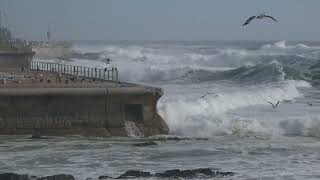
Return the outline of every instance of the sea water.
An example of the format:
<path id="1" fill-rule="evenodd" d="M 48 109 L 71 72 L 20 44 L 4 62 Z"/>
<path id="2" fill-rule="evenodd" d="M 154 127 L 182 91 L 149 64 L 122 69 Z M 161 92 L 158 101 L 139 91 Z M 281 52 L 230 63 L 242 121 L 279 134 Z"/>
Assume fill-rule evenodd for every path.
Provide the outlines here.
<path id="1" fill-rule="evenodd" d="M 320 179 L 320 102 L 319 79 L 316 73 L 320 66 L 320 43 L 312 42 L 247 42 L 243 41 L 197 42 L 130 42 L 82 42 L 74 44 L 73 50 L 79 54 L 98 53 L 98 57 L 88 59 L 79 57 L 66 60 L 51 59 L 46 61 L 60 62 L 67 64 L 103 68 L 107 66 L 105 61 L 106 57 L 111 59 L 110 65 L 118 68 L 120 81 L 125 81 L 160 87 L 164 90 L 164 96 L 160 98 L 157 106 L 159 113 L 170 127 L 170 136 L 195 137 L 203 137 L 209 140 L 159 141 L 157 146 L 143 147 L 136 147 L 132 144 L 143 141 L 138 134 L 132 138 L 117 138 L 53 137 L 41 140 L 32 140 L 24 136 L 0 136 L 0 173 L 5 172 L 23 173 L 42 176 L 62 173 L 73 174 L 77 179 L 96 178 L 101 175 L 117 176 L 128 170 L 142 170 L 154 173 L 172 169 L 192 169 L 206 167 L 217 169 L 221 171 L 233 171 L 236 175 L 225 179 Z M 276 104 L 279 100 L 279 105 L 274 109 L 270 103 Z M 134 128 L 128 128 L 135 135 Z"/>

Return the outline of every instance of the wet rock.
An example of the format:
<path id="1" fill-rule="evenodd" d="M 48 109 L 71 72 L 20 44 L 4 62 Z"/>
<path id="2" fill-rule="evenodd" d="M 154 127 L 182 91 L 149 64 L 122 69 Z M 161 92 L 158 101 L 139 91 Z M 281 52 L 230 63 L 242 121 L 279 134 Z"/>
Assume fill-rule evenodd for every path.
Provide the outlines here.
<path id="1" fill-rule="evenodd" d="M 182 141 L 197 140 L 197 141 L 200 140 L 209 140 L 209 138 L 199 137 L 187 137 L 171 136 L 156 136 L 149 139 L 152 139 L 150 140 L 163 141 Z"/>
<path id="2" fill-rule="evenodd" d="M 115 179 L 123 179 L 138 178 L 143 178 L 150 177 L 153 175 L 149 172 L 139 171 L 130 170 Z"/>
<path id="3" fill-rule="evenodd" d="M 75 180 L 75 179 L 72 175 L 64 174 L 57 174 L 59 175 L 48 176 L 44 177 L 36 178 L 36 180 Z"/>
<path id="4" fill-rule="evenodd" d="M 41 139 L 43 138 L 39 135 L 33 135 L 29 138 L 32 139 Z"/>
<path id="5" fill-rule="evenodd" d="M 31 135 L 30 139 L 49 139 L 49 137 L 45 137 L 43 136 L 39 133 L 35 133 Z"/>
<path id="6" fill-rule="evenodd" d="M 31 180 L 28 175 L 23 175 L 11 173 L 3 173 L 5 174 L 0 174 L 0 180 Z"/>
<path id="7" fill-rule="evenodd" d="M 98 179 L 100 180 L 109 179 L 113 179 L 113 177 L 107 176 L 99 176 Z"/>
<path id="8" fill-rule="evenodd" d="M 208 138 L 195 138 L 195 140 L 199 140 L 206 141 L 210 139 Z"/>
<path id="9" fill-rule="evenodd" d="M 198 178 L 200 177 L 213 178 L 229 176 L 231 176 L 235 174 L 232 172 L 227 172 L 213 171 L 212 169 L 208 168 L 198 168 L 200 169 L 186 170 L 178 170 L 180 169 L 169 170 L 162 173 L 156 173 L 155 175 L 156 177 L 167 178 Z"/>
<path id="10" fill-rule="evenodd" d="M 134 146 L 141 147 L 151 146 L 158 145 L 156 142 L 150 141 L 149 142 L 145 142 L 136 144 L 134 144 Z"/>
<path id="11" fill-rule="evenodd" d="M 216 172 L 215 173 L 215 177 L 219 177 L 232 176 L 236 174 L 233 172 L 222 172 L 218 171 Z"/>
<path id="12" fill-rule="evenodd" d="M 184 137 L 168 137 L 167 140 L 176 141 L 189 140 L 190 140 L 190 138 Z"/>
<path id="13" fill-rule="evenodd" d="M 174 169 L 172 170 L 168 170 L 162 173 L 156 173 L 155 176 L 164 178 L 173 177 L 179 177 L 177 176 L 180 172 L 180 170 L 178 169 Z"/>

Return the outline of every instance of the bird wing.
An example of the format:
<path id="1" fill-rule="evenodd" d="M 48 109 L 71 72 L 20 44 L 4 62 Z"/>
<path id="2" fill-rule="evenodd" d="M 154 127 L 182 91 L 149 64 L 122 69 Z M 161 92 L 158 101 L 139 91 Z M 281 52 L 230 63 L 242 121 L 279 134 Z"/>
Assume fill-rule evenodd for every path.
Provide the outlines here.
<path id="1" fill-rule="evenodd" d="M 276 19 L 271 16 L 266 15 L 265 17 L 270 18 L 275 21 L 278 22 Z"/>
<path id="2" fill-rule="evenodd" d="M 280 102 L 279 100 L 275 106 L 276 108 Z"/>
<path id="3" fill-rule="evenodd" d="M 273 103 L 269 102 L 266 102 L 272 105 L 274 107 L 275 107 Z"/>
<path id="4" fill-rule="evenodd" d="M 255 18 L 257 17 L 255 16 L 250 16 L 252 17 L 248 18 L 242 26 L 244 26 L 248 24 Z"/>

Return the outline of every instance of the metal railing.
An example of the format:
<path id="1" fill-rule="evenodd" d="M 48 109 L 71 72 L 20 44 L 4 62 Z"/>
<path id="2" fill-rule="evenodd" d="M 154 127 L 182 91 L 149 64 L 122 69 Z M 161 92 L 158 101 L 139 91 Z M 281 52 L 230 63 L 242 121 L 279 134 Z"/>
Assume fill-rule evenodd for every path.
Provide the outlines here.
<path id="1" fill-rule="evenodd" d="M 118 72 L 117 68 L 112 67 L 111 69 L 106 68 L 102 69 L 98 68 L 93 68 L 81 66 L 65 65 L 67 64 L 52 63 L 35 61 L 31 61 L 30 64 L 30 70 L 43 71 L 71 75 L 81 77 L 96 79 L 101 80 L 118 81 Z"/>
<path id="2" fill-rule="evenodd" d="M 29 44 L 33 47 L 68 47 L 72 46 L 72 43 L 70 42 L 58 42 L 60 41 L 55 42 L 51 42 L 37 41 L 30 41 Z"/>
<path id="3" fill-rule="evenodd" d="M 12 48 L 15 50 L 13 51 L 20 52 L 32 52 L 32 48 L 30 44 L 26 41 L 20 39 L 14 38 L 12 39 L 0 39 L 0 45 L 2 48 L 9 47 L 7 48 Z"/>

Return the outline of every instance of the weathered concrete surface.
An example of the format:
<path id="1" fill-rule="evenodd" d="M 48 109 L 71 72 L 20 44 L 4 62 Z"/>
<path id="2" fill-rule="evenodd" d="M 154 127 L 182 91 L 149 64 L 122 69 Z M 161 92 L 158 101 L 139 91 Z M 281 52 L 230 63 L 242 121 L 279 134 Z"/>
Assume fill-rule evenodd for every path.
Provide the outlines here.
<path id="1" fill-rule="evenodd" d="M 61 58 L 69 55 L 73 52 L 71 48 L 67 46 L 35 46 L 31 49 L 35 52 L 35 58 L 42 58 L 46 59 L 51 58 Z"/>
<path id="2" fill-rule="evenodd" d="M 96 88 L 13 88 L 0 88 L 0 134 L 31 134 L 38 131 L 41 135 L 62 135 L 75 134 L 99 136 L 128 136 L 128 131 L 126 125 L 128 121 L 132 122 L 144 136 L 168 133 L 168 128 L 164 121 L 157 113 L 156 104 L 162 93 L 161 89 L 141 86 L 123 86 L 113 87 L 108 86 Z"/>

